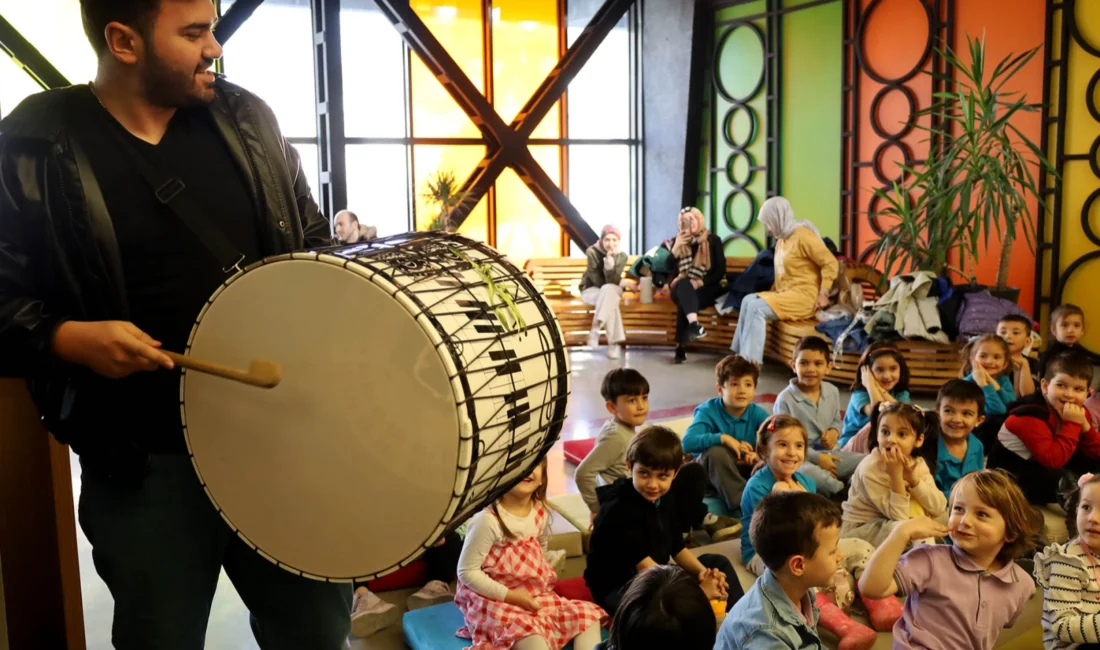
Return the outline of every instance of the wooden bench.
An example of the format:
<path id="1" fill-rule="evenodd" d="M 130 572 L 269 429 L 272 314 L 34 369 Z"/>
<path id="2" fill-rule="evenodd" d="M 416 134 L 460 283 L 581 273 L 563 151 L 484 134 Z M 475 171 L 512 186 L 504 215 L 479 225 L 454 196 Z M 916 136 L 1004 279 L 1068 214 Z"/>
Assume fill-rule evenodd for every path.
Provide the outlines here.
<path id="1" fill-rule="evenodd" d="M 936 393 L 947 380 L 957 378 L 962 365 L 960 355 L 961 347 L 954 343 L 944 344 L 921 340 L 898 340 L 894 344 L 905 359 L 910 372 L 910 391 L 917 393 Z M 806 336 L 817 336 L 828 339 L 814 329 L 819 322 L 814 319 L 793 321 L 777 321 L 769 324 L 769 332 L 765 347 L 765 356 L 789 365 L 793 357 L 793 351 L 799 339 Z M 846 275 L 853 282 L 862 286 L 865 301 L 872 302 L 878 299 L 881 274 L 876 268 L 860 263 L 846 262 Z M 861 353 L 845 352 L 837 360 L 827 378 L 831 382 L 846 388 L 854 381 Z"/>
<path id="2" fill-rule="evenodd" d="M 536 258 L 528 261 L 524 268 L 536 286 L 540 289 L 558 320 L 568 345 L 584 346 L 591 328 L 594 308 L 580 300 L 578 287 L 587 265 L 586 258 Z M 625 290 L 620 305 L 627 345 L 652 346 L 675 346 L 676 306 L 669 296 L 667 288 L 655 289 L 653 303 L 643 304 L 636 290 Z M 709 349 L 724 352 L 728 351 L 737 323 L 736 315 L 722 316 L 712 306 L 699 312 L 699 321 L 707 331 L 707 336 L 689 345 L 693 349 Z M 752 262 L 752 258 L 726 258 L 726 273 L 741 272 Z M 626 273 L 638 257 L 630 256 L 623 277 L 633 278 Z"/>

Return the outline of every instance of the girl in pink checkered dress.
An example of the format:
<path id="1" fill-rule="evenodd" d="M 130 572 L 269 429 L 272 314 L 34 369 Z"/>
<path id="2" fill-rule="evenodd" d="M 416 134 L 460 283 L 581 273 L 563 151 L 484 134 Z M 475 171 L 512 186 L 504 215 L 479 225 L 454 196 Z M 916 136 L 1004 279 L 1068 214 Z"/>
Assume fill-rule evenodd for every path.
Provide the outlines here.
<path id="1" fill-rule="evenodd" d="M 545 499 L 546 493 L 545 476 L 547 463 L 545 459 L 532 473 L 493 504 L 471 519 L 458 566 L 458 586 L 454 601 L 464 615 L 465 625 L 456 635 L 473 640 L 472 650 L 559 650 L 573 640 L 575 650 L 592 650 L 600 640 L 600 627 L 607 614 L 594 603 L 563 598 L 552 591 L 557 576 L 545 556 L 549 535 L 549 512 Z"/>

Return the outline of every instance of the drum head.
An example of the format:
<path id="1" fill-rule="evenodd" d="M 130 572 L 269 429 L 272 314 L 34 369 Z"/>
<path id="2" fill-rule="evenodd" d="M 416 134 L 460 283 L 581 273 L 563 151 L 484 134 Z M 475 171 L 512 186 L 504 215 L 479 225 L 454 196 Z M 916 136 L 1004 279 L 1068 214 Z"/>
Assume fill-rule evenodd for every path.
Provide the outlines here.
<path id="1" fill-rule="evenodd" d="M 221 290 L 201 316 L 188 352 L 196 357 L 247 369 L 252 358 L 281 363 L 284 379 L 275 389 L 260 389 L 194 372 L 186 372 L 181 391 L 187 440 L 201 481 L 226 520 L 250 544 L 285 568 L 316 577 L 338 579 L 372 576 L 401 565 L 437 533 L 455 488 L 460 427 L 454 391 L 440 356 L 428 336 L 404 307 L 363 275 L 334 264 L 302 259 L 283 259 L 245 271 Z"/>

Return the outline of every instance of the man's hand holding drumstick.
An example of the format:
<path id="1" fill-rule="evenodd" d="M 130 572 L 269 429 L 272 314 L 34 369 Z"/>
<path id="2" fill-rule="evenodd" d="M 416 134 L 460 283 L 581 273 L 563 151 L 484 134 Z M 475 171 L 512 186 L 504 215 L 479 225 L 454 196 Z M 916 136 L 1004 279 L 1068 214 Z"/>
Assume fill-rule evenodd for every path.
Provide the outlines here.
<path id="1" fill-rule="evenodd" d="M 52 340 L 52 352 L 63 360 L 85 366 L 100 375 L 111 378 L 122 378 L 141 371 L 151 371 L 162 367 L 170 369 L 175 365 L 171 359 L 159 349 L 161 344 L 131 323 L 120 321 L 99 321 L 95 322 L 67 321 L 57 327 Z"/>

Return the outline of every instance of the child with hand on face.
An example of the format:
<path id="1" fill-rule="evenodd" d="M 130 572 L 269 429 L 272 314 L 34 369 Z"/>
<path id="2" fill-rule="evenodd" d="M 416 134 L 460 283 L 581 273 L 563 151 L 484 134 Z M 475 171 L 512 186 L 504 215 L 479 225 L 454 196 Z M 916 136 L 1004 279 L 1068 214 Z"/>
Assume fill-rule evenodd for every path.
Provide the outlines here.
<path id="1" fill-rule="evenodd" d="M 709 482 L 708 491 L 722 498 L 730 512 L 738 513 L 747 477 L 757 460 L 755 450 L 757 428 L 768 416 L 767 411 L 753 402 L 759 370 L 759 366 L 737 355 L 727 355 L 715 367 L 717 397 L 701 404 L 694 411 L 693 421 L 684 433 L 683 444 L 685 452 L 698 456 L 698 462 L 707 471 Z"/>
<path id="2" fill-rule="evenodd" d="M 962 354 L 966 360 L 959 376 L 974 383 L 982 389 L 985 399 L 986 421 L 977 427 L 975 434 L 986 446 L 991 446 L 1006 416 L 1009 404 L 1017 400 L 1013 385 L 1010 347 L 1004 339 L 994 334 L 983 334 L 970 341 L 963 349 Z"/>
<path id="3" fill-rule="evenodd" d="M 1090 360 L 1081 353 L 1065 353 L 1049 360 L 1038 392 L 1015 403 L 999 433 L 997 441 L 990 452 L 988 466 L 992 468 L 1002 468 L 1014 476 L 1029 502 L 1038 505 L 1058 502 L 1060 494 L 1071 492 L 1077 477 L 1094 469 L 1100 462 L 1100 438 L 1084 405 L 1092 378 L 1093 368 Z"/>
<path id="4" fill-rule="evenodd" d="M 795 347 L 793 360 L 791 366 L 797 375 L 777 397 L 773 409 L 773 414 L 791 414 L 803 423 L 807 436 L 806 461 L 799 471 L 813 478 L 820 493 L 831 496 L 841 493 L 845 487 L 845 482 L 854 472 L 864 454 L 842 451 L 837 448 L 842 425 L 839 390 L 832 384 L 823 380 L 830 370 L 829 357 L 831 353 L 828 342 L 818 336 L 808 336 L 799 340 Z"/>
<path id="5" fill-rule="evenodd" d="M 1034 378 L 1038 371 L 1038 361 L 1029 356 L 1032 335 L 1031 322 L 1028 318 L 1015 314 L 1010 314 L 1003 317 L 997 325 L 996 334 L 1005 340 L 1009 347 L 1013 385 L 1015 393 L 1018 397 L 1024 397 L 1035 392 L 1036 388 Z"/>
<path id="6" fill-rule="evenodd" d="M 845 413 L 842 432 L 838 441 L 844 451 L 868 453 L 870 449 L 869 441 L 874 436 L 869 426 L 872 411 L 878 403 L 910 402 L 909 387 L 909 372 L 905 361 L 900 352 L 886 343 L 874 343 L 864 352 L 859 365 L 857 377 L 851 386 L 852 393 Z"/>
<path id="7" fill-rule="evenodd" d="M 948 499 L 956 482 L 964 475 L 984 469 L 985 461 L 983 443 L 972 433 L 984 420 L 984 393 L 976 384 L 960 379 L 951 379 L 941 388 L 937 396 L 936 409 L 940 425 L 939 447 L 934 475 L 937 486 Z"/>
<path id="8" fill-rule="evenodd" d="M 544 458 L 534 471 L 490 506 L 471 519 L 458 567 L 459 584 L 454 601 L 463 615 L 466 623 L 457 636 L 473 640 L 475 648 L 513 648 L 517 650 L 543 650 L 562 647 L 572 639 L 577 650 L 592 650 L 601 639 L 600 627 L 607 614 L 593 603 L 563 598 L 552 590 L 557 576 L 545 557 L 549 535 L 549 510 L 546 504 L 545 474 L 548 461 Z"/>
<path id="9" fill-rule="evenodd" d="M 787 490 L 768 494 L 758 504 L 748 528 L 752 543 L 757 547 L 765 567 L 757 581 L 728 614 L 719 631 L 714 650 L 800 650 L 825 648 L 818 635 L 818 626 L 836 634 L 841 650 L 869 650 L 878 638 L 874 631 L 851 620 L 828 596 L 843 558 L 839 537 L 840 511 L 834 503 L 819 495 L 800 490 Z"/>
<path id="10" fill-rule="evenodd" d="M 860 464 L 852 478 L 848 499 L 843 505 L 842 537 L 860 537 L 877 548 L 898 525 L 913 517 L 924 515 L 934 518 L 942 517 L 948 502 L 936 484 L 931 471 L 937 467 L 940 423 L 935 413 L 925 413 L 918 406 L 899 402 L 877 404 L 870 425 L 875 434 L 871 441 L 871 452 Z"/>
<path id="11" fill-rule="evenodd" d="M 1100 475 L 1086 474 L 1079 479 L 1079 487 L 1074 492 L 1068 505 L 1066 520 L 1071 539 L 1066 544 L 1053 544 L 1035 556 L 1035 577 L 1044 592 L 1043 627 L 1043 639 L 1046 650 L 1067 650 L 1071 648 L 1100 648 L 1100 563 L 1097 559 L 1100 555 Z"/>
<path id="12" fill-rule="evenodd" d="M 946 526 L 928 517 L 913 518 L 895 526 L 874 554 L 859 580 L 860 592 L 871 597 L 906 596 L 904 614 L 893 628 L 894 648 L 959 648 L 992 650 L 1001 629 L 1014 625 L 1035 589 L 1034 581 L 1013 560 L 1030 547 L 1038 529 L 1034 514 L 1011 477 L 1000 472 L 985 470 L 966 475 L 956 483 L 951 496 L 951 512 Z M 902 555 L 912 541 L 950 535 L 952 545 L 921 545 Z"/>
<path id="13" fill-rule="evenodd" d="M 1038 374 L 1041 378 L 1046 375 L 1046 365 L 1049 360 L 1063 353 L 1080 351 L 1077 345 L 1084 335 L 1085 329 L 1085 319 L 1083 310 L 1076 305 L 1067 303 L 1055 308 L 1050 315 L 1050 333 L 1054 340 L 1049 342 L 1046 348 L 1040 355 L 1038 365 Z"/>

